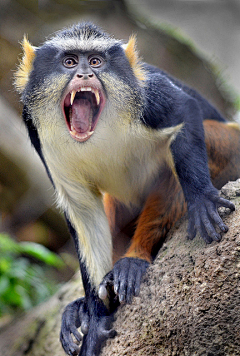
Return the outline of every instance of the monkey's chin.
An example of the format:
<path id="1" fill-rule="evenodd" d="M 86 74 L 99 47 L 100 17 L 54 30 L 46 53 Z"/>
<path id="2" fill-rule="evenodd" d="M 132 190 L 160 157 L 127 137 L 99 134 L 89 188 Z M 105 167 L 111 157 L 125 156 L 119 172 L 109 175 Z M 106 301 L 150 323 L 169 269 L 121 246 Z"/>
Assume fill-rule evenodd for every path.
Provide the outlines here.
<path id="1" fill-rule="evenodd" d="M 96 87 L 88 86 L 79 86 L 79 84 L 70 87 L 70 89 L 64 97 L 62 103 L 62 108 L 65 119 L 65 121 L 71 137 L 75 140 L 80 142 L 84 142 L 88 140 L 93 134 L 97 125 L 100 116 L 103 109 L 105 105 L 105 97 L 101 89 Z"/>

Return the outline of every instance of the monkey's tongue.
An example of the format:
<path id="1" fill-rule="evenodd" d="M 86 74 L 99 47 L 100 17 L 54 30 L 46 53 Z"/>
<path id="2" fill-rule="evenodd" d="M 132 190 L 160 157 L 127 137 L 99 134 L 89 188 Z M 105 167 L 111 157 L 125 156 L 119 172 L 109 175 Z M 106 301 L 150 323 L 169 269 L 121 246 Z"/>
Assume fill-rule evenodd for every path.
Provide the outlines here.
<path id="1" fill-rule="evenodd" d="M 74 131 L 74 130 L 78 133 L 84 133 L 91 129 L 92 121 L 93 114 L 92 109 L 90 102 L 86 99 L 75 99 L 72 105 L 70 121 L 71 125 L 71 130 Z"/>

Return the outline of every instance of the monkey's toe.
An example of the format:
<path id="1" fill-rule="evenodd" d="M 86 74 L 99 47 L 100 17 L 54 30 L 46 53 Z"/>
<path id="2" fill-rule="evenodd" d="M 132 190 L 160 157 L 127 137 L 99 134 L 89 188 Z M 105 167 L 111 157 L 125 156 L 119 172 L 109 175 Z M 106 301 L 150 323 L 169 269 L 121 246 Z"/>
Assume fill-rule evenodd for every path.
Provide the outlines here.
<path id="1" fill-rule="evenodd" d="M 67 305 L 64 311 L 62 316 L 62 320 L 60 336 L 60 340 L 62 344 L 63 348 L 68 355 L 78 355 L 80 349 L 79 345 L 83 338 L 83 336 L 79 333 L 78 329 L 81 325 L 81 330 L 83 334 L 87 334 L 89 323 L 89 317 L 85 307 L 85 298 L 80 298 Z M 73 341 L 72 335 L 76 338 L 76 342 Z"/>

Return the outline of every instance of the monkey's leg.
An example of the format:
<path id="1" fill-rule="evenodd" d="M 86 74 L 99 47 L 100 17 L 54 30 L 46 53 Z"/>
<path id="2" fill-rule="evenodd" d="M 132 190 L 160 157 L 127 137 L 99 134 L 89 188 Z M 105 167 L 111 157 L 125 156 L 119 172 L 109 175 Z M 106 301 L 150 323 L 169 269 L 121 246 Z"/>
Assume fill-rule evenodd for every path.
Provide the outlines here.
<path id="1" fill-rule="evenodd" d="M 139 294 L 141 279 L 153 257 L 157 252 L 167 233 L 180 217 L 184 215 L 187 208 L 181 187 L 174 175 L 167 167 L 159 183 L 150 194 L 140 215 L 134 235 L 130 246 L 123 258 L 116 262 L 112 270 L 104 278 L 99 288 L 100 296 L 106 294 L 103 290 L 113 287 L 115 292 L 118 296 L 120 302 L 124 302 L 131 303 L 132 297 Z"/>
<path id="2" fill-rule="evenodd" d="M 135 231 L 136 230 L 137 220 L 141 211 L 141 208 L 133 207 L 129 208 L 110 195 L 106 193 L 104 196 L 104 208 L 106 215 L 108 219 L 110 229 L 113 243 L 113 254 L 112 258 L 113 260 L 113 264 L 119 260 L 125 253 L 130 244 Z"/>
<path id="3" fill-rule="evenodd" d="M 79 352 L 79 356 L 98 356 L 102 346 L 106 339 L 113 338 L 116 334 L 115 330 L 111 329 L 111 325 L 113 320 L 113 314 L 110 309 L 115 310 L 114 301 L 118 306 L 118 302 L 111 298 L 112 302 L 109 309 L 98 296 L 95 287 L 92 286 L 90 282 L 85 264 L 81 261 L 80 254 L 79 256 L 81 272 L 85 293 L 85 297 L 78 299 L 67 305 L 62 316 L 62 320 L 60 336 L 60 340 L 65 351 L 69 355 L 77 355 Z M 79 252 L 78 239 L 75 230 L 66 216 L 69 229 L 75 243 L 77 251 Z M 77 344 L 73 341 L 72 334 L 76 338 Z M 77 329 L 81 327 L 81 334 Z"/>
<path id="4" fill-rule="evenodd" d="M 214 186 L 219 189 L 230 180 L 235 180 L 240 177 L 240 131 L 239 126 L 235 123 L 224 123 L 216 121 L 210 120 L 205 120 L 204 123 L 205 139 L 208 157 L 208 161 L 210 172 L 211 178 Z"/>

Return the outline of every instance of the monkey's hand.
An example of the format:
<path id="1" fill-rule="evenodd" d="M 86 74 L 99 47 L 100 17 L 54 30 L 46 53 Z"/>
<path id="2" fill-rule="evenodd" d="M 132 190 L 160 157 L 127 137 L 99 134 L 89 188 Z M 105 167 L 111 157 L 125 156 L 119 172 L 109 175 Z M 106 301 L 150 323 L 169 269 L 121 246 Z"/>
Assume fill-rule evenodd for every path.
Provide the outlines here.
<path id="1" fill-rule="evenodd" d="M 133 297 L 138 295 L 140 291 L 140 287 L 142 276 L 144 275 L 149 264 L 146 260 L 130 257 L 126 257 L 121 259 L 115 264 L 113 268 L 103 279 L 99 287 L 99 296 L 103 301 L 110 293 L 113 288 L 114 292 L 118 297 L 120 303 L 131 303 Z"/>
<path id="2" fill-rule="evenodd" d="M 216 228 L 219 228 L 220 231 L 225 233 L 228 231 L 228 227 L 224 224 L 218 212 L 218 207 L 222 206 L 228 208 L 232 211 L 234 211 L 235 207 L 233 203 L 223 198 L 219 197 L 217 190 L 210 189 L 212 190 L 203 196 L 198 197 L 192 202 L 188 203 L 188 238 L 193 239 L 196 235 L 197 232 L 199 232 L 204 241 L 209 244 L 213 241 L 221 241 L 221 236 L 219 232 L 217 232 Z"/>
<path id="3" fill-rule="evenodd" d="M 116 335 L 116 331 L 109 328 L 113 320 L 113 314 L 110 315 L 107 309 L 101 300 L 100 300 L 95 296 L 90 296 L 88 300 L 84 298 L 77 299 L 66 307 L 62 316 L 62 322 L 60 336 L 60 340 L 65 351 L 69 355 L 73 356 L 73 355 L 86 356 L 98 356 L 103 344 L 107 338 L 112 338 Z M 77 344 L 73 341 L 72 334 L 76 338 Z M 82 334 L 77 330 L 80 326 Z M 79 345 L 82 340 L 81 348 Z"/>

